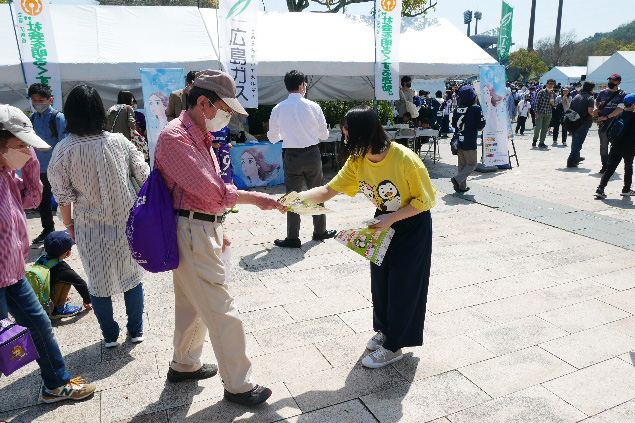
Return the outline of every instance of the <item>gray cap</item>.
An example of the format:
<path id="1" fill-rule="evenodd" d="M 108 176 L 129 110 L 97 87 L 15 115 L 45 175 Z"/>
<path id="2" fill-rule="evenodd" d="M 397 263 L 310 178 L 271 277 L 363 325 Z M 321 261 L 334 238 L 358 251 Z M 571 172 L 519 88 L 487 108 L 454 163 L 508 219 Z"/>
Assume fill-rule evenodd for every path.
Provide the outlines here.
<path id="1" fill-rule="evenodd" d="M 0 130 L 6 130 L 10 132 L 16 137 L 27 144 L 37 149 L 44 150 L 52 149 L 49 145 L 36 134 L 29 118 L 18 108 L 8 105 L 1 104 L 0 107 Z"/>
<path id="2" fill-rule="evenodd" d="M 238 114 L 245 116 L 249 115 L 236 98 L 236 85 L 234 79 L 227 73 L 217 70 L 203 70 L 205 71 L 198 72 L 193 83 L 194 86 L 215 92 L 228 106 Z"/>

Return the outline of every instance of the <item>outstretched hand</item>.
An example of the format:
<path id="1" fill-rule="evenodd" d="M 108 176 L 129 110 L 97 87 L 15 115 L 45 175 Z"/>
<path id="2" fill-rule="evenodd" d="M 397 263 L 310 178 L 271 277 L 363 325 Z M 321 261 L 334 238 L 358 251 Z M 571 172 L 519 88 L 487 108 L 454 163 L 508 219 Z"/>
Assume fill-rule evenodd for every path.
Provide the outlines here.
<path id="1" fill-rule="evenodd" d="M 287 207 L 278 202 L 275 198 L 267 194 L 261 193 L 263 194 L 258 195 L 257 200 L 254 204 L 262 210 L 277 210 L 282 213 L 286 213 Z"/>

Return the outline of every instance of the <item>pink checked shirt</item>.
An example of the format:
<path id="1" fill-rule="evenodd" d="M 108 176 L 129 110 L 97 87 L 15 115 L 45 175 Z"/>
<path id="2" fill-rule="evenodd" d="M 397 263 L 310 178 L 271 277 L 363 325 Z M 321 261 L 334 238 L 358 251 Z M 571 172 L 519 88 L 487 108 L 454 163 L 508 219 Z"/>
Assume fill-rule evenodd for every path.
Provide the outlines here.
<path id="1" fill-rule="evenodd" d="M 33 149 L 31 148 L 31 158 L 21 170 L 23 179 L 19 178 L 14 171 L 4 166 L 0 167 L 0 289 L 14 284 L 25 277 L 25 261 L 28 255 L 29 243 L 27 232 L 27 222 L 24 208 L 36 208 L 41 201 L 43 187 L 40 178 L 40 165 Z"/>
<path id="2" fill-rule="evenodd" d="M 208 132 L 204 133 L 199 129 L 189 115 L 184 111 L 179 118 L 170 121 L 160 134 L 156 150 L 156 164 L 169 190 L 176 184 L 176 188 L 173 192 L 172 197 L 174 208 L 178 210 L 182 192 L 181 209 L 215 214 L 220 215 L 228 208 L 232 208 L 237 202 L 237 190 L 234 186 L 225 184 L 220 176 L 220 169 L 215 154 L 211 151 L 213 138 Z"/>

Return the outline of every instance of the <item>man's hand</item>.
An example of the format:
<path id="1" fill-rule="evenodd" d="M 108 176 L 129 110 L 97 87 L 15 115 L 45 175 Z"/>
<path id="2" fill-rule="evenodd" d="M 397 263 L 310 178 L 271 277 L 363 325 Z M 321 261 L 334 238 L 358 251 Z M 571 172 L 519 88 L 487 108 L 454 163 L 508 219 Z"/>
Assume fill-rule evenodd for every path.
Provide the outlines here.
<path id="1" fill-rule="evenodd" d="M 378 229 L 382 231 L 387 231 L 394 222 L 393 217 L 393 213 L 389 213 L 389 214 L 380 215 L 374 218 L 376 219 L 380 221 L 380 222 L 374 225 L 369 226 L 369 228 L 374 229 Z"/>
<path id="2" fill-rule="evenodd" d="M 277 210 L 282 213 L 286 213 L 287 209 L 286 207 L 280 203 L 273 197 L 267 194 L 261 193 L 253 193 L 255 197 L 255 200 L 253 204 L 260 208 L 262 210 Z"/>
<path id="3" fill-rule="evenodd" d="M 212 143 L 212 147 L 218 149 L 222 146 L 221 145 L 220 143 Z"/>
<path id="4" fill-rule="evenodd" d="M 598 122 L 600 122 L 604 121 L 608 119 L 606 116 L 601 116 L 603 117 L 598 117 Z"/>
<path id="5" fill-rule="evenodd" d="M 539 114 L 537 113 L 535 113 L 535 118 L 538 119 L 539 118 Z"/>
<path id="6" fill-rule="evenodd" d="M 231 151 L 233 148 L 233 144 L 229 143 L 228 144 L 228 149 Z"/>

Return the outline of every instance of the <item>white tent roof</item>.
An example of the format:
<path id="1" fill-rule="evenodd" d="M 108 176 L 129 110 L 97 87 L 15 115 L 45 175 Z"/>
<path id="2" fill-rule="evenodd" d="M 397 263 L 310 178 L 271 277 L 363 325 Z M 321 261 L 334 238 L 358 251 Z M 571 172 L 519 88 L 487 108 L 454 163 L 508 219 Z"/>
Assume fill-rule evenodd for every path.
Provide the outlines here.
<path id="1" fill-rule="evenodd" d="M 556 66 L 546 73 L 540 78 L 540 82 L 544 84 L 549 79 L 554 79 L 558 83 L 564 85 L 579 81 L 581 80 L 582 76 L 586 74 L 586 67 L 571 66 L 567 67 L 561 66 Z"/>
<path id="2" fill-rule="evenodd" d="M 606 85 L 606 81 L 609 76 L 616 73 L 622 76 L 622 81 L 619 87 L 628 93 L 631 93 L 635 92 L 635 51 L 618 51 L 593 72 L 587 76 L 587 79 L 594 82 L 599 85 L 600 88 Z"/>
<path id="3" fill-rule="evenodd" d="M 139 67 L 183 67 L 186 71 L 218 67 L 216 10 L 162 6 L 146 7 L 52 4 L 51 11 L 64 92 L 80 81 L 88 82 L 100 90 L 139 89 Z M 285 94 L 281 77 L 292 68 L 312 76 L 310 99 L 372 99 L 374 78 L 374 39 L 372 18 L 337 14 L 265 12 L 260 14 L 258 52 L 260 101 L 267 104 L 277 101 Z M 429 78 L 477 75 L 479 65 L 497 62 L 446 19 L 405 18 L 402 24 L 400 54 L 400 74 Z M 0 51 L 0 86 L 23 89 L 23 81 L 8 5 L 0 4 L 0 37 L 3 47 Z M 106 102 L 115 95 L 110 92 L 103 98 Z"/>
<path id="4" fill-rule="evenodd" d="M 589 75 L 610 58 L 610 56 L 589 56 L 587 62 L 586 75 L 588 76 Z"/>
<path id="5" fill-rule="evenodd" d="M 62 81 L 105 81 L 139 79 L 139 67 L 184 67 L 188 70 L 218 66 L 217 57 L 198 9 L 194 7 L 137 7 L 52 4 L 51 13 Z M 15 84 L 23 81 L 19 65 L 19 58 L 8 5 L 2 4 L 0 8 L 0 35 L 3 47 L 0 51 L 0 83 Z M 18 72 L 14 70 L 16 64 Z"/>

